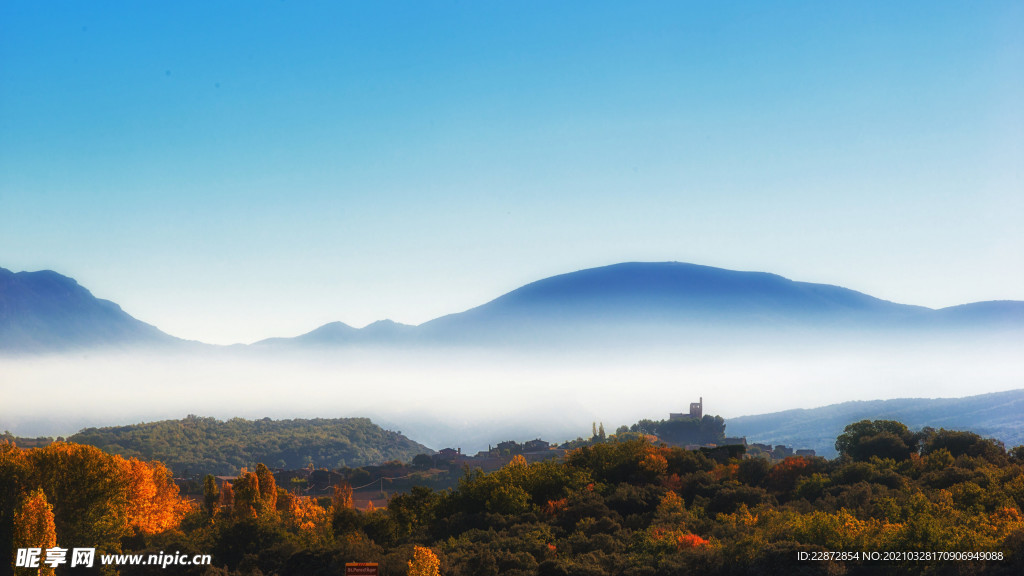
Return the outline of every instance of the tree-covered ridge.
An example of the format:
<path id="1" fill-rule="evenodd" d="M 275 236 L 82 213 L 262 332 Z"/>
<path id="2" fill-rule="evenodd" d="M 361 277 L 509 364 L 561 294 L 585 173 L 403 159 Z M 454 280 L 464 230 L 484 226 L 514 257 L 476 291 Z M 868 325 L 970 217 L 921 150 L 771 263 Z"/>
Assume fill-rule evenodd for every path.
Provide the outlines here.
<path id="1" fill-rule="evenodd" d="M 396 432 L 385 430 L 374 424 L 367 418 L 260 420 L 232 419 L 225 421 L 191 415 L 182 420 L 169 420 L 125 426 L 85 429 L 70 437 L 69 441 L 98 447 L 109 453 L 163 462 L 176 474 L 237 474 L 241 468 L 261 462 L 275 468 L 303 468 L 311 463 L 316 467 L 334 468 L 375 464 L 391 460 L 410 461 L 415 455 L 432 451 Z"/>
<path id="2" fill-rule="evenodd" d="M 653 443 L 646 438 L 610 439 L 569 451 L 564 459 L 530 463 L 520 454 L 494 473 L 467 470 L 456 488 L 438 491 L 420 486 L 363 510 L 354 509 L 352 487 L 337 483 L 333 498 L 306 498 L 280 486 L 262 464 L 225 483 L 206 477 L 201 505 L 168 516 L 152 497 L 165 492 L 164 503 L 180 503 L 158 463 L 128 462 L 90 447 L 61 443 L 26 451 L 0 442 L 0 533 L 0 553 L 19 541 L 63 544 L 84 534 L 107 549 L 147 555 L 169 550 L 213 556 L 214 567 L 174 567 L 181 576 L 323 575 L 343 573 L 346 562 L 379 562 L 382 575 L 441 574 L 448 576 L 624 576 L 821 574 L 838 575 L 1024 574 L 1024 446 L 1007 451 L 1000 443 L 969 432 L 926 429 L 914 433 L 897 421 L 862 421 L 849 425 L 837 442 L 840 459 L 789 457 L 779 462 L 743 454 L 741 446 L 699 451 Z M 799 554 L 847 552 L 846 559 L 800 560 Z M 153 573 L 141 567 L 120 567 L 121 576 Z M 868 559 L 867 554 L 902 553 L 893 559 Z M 941 559 L 936 553 L 960 554 L 959 559 Z"/>

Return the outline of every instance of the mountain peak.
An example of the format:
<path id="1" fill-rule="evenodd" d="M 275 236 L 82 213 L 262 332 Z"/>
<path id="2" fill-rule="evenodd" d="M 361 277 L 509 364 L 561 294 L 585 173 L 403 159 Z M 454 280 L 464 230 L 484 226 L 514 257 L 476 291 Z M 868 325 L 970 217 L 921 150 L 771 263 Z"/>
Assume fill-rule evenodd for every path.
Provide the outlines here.
<path id="1" fill-rule="evenodd" d="M 531 323 L 553 319 L 567 319 L 613 321 L 673 322 L 707 320 L 749 323 L 753 321 L 784 322 L 887 315 L 916 313 L 925 309 L 896 304 L 840 287 L 791 281 L 781 276 L 763 272 L 743 272 L 681 262 L 628 262 L 558 275 L 525 285 L 461 315 L 453 315 L 428 323 L 436 326 L 476 318 L 528 318 Z"/>
<path id="2" fill-rule="evenodd" d="M 0 270 L 0 351 L 35 351 L 97 346 L 148 344 L 178 340 L 128 315 L 116 303 L 96 298 L 74 279 L 50 270 L 13 273 L 5 269 Z"/>

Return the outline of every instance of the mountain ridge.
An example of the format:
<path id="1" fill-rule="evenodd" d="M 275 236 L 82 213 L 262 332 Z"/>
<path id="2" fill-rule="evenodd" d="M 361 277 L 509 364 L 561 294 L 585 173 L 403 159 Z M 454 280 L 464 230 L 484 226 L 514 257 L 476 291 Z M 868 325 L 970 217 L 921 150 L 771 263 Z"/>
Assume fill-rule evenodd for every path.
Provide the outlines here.
<path id="1" fill-rule="evenodd" d="M 640 324 L 670 321 L 677 323 L 700 323 L 713 322 L 723 324 L 805 323 L 809 321 L 845 322 L 857 315 L 879 317 L 887 314 L 907 317 L 927 313 L 927 308 L 893 303 L 842 287 L 793 281 L 777 275 L 763 272 L 743 272 L 679 262 L 627 262 L 554 276 L 533 282 L 503 295 L 475 308 L 429 321 L 421 325 L 422 329 L 441 331 L 456 326 L 470 324 L 488 315 L 499 322 L 564 320 L 595 319 L 615 323 Z"/>
<path id="2" fill-rule="evenodd" d="M 298 336 L 265 339 L 248 346 L 280 347 L 369 345 L 492 344 L 580 339 L 604 339 L 613 342 L 656 337 L 659 330 L 673 337 L 702 337 L 714 331 L 750 329 L 767 333 L 788 330 L 944 329 L 1024 330 L 1024 301 L 978 302 L 938 309 L 892 302 L 839 286 L 794 281 L 772 273 L 738 271 L 680 262 L 625 262 L 552 276 L 523 285 L 474 308 L 438 317 L 413 327 L 384 319 L 358 329 L 342 322 L 330 322 Z M 0 267 L 0 351 L 56 351 L 97 346 L 162 345 L 185 342 L 127 314 L 116 303 L 96 298 L 73 279 L 51 271 L 13 273 Z"/>
<path id="3" fill-rule="evenodd" d="M 153 345 L 180 343 L 184 341 L 162 332 L 156 327 L 136 319 L 122 310 L 116 303 L 97 298 L 87 289 L 71 278 L 50 270 L 16 273 L 0 267 L 0 350 L 63 350 L 87 347 L 148 344 Z"/>

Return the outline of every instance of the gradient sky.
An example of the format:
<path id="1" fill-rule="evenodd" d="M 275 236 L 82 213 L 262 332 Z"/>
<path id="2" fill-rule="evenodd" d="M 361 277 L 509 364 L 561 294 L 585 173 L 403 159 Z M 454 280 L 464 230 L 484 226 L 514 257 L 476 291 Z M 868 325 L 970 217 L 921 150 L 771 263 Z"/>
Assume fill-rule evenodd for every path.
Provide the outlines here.
<path id="1" fill-rule="evenodd" d="M 0 266 L 14 270 L 54 269 L 171 334 L 219 344 L 298 334 L 335 319 L 359 326 L 383 317 L 414 324 L 471 307 L 544 276 L 627 260 L 679 260 L 841 285 L 894 301 L 938 307 L 989 299 L 1024 298 L 1024 2 L 400 2 L 38 2 L 3 0 L 0 4 Z"/>

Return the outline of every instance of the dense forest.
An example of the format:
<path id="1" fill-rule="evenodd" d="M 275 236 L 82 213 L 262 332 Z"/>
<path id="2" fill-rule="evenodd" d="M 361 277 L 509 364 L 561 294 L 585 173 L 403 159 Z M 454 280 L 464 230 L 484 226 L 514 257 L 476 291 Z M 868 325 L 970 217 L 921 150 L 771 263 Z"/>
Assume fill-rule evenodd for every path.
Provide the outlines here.
<path id="1" fill-rule="evenodd" d="M 67 439 L 71 442 L 96 446 L 111 454 L 161 461 L 177 475 L 213 474 L 218 475 L 237 474 L 241 468 L 260 462 L 275 468 L 302 468 L 308 465 L 330 468 L 367 465 L 391 460 L 410 461 L 415 455 L 432 451 L 396 432 L 384 430 L 365 418 L 270 420 L 249 420 L 238 418 L 222 421 L 212 418 L 191 416 L 180 420 L 168 420 L 127 426 L 85 429 Z"/>
<path id="2" fill-rule="evenodd" d="M 31 545 L 94 546 L 105 552 L 211 554 L 213 566 L 121 567 L 120 574 L 257 575 L 343 574 L 345 562 L 378 562 L 382 574 L 521 575 L 832 574 L 1024 574 L 1024 446 L 1007 451 L 1001 444 L 969 432 L 925 429 L 915 433 L 895 421 L 863 421 L 849 425 L 837 441 L 838 459 L 790 457 L 777 461 L 742 454 L 742 450 L 686 450 L 638 438 L 601 440 L 571 451 L 563 459 L 529 463 L 520 455 L 492 474 L 467 469 L 455 489 L 437 491 L 421 486 L 368 510 L 355 510 L 348 485 L 336 485 L 333 498 L 306 499 L 278 487 L 266 466 L 260 465 L 223 485 L 208 476 L 201 499 L 191 505 L 179 496 L 161 464 L 122 459 L 88 446 L 58 442 L 44 448 L 24 449 L 0 443 L 0 551 Z M 846 559 L 799 560 L 826 552 L 848 552 Z M 871 559 L 870 554 L 900 553 L 896 559 Z"/>

